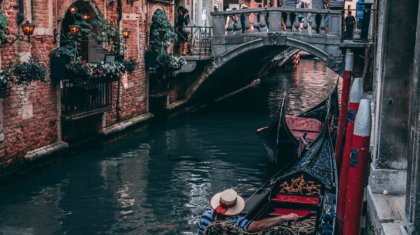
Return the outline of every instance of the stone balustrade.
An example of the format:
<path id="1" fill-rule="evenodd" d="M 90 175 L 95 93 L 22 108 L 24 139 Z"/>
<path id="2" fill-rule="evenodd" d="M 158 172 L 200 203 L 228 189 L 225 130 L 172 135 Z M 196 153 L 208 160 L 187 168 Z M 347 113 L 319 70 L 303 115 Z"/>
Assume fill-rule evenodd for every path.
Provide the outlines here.
<path id="1" fill-rule="evenodd" d="M 302 34 L 309 34 L 328 35 L 341 36 L 342 15 L 342 11 L 319 9 L 306 9 L 279 7 L 281 8 L 272 7 L 270 8 L 265 8 L 245 9 L 230 11 L 226 11 L 212 12 L 213 20 L 213 31 L 215 36 L 262 33 L 271 32 L 290 32 Z M 303 19 L 299 22 L 299 18 Z"/>

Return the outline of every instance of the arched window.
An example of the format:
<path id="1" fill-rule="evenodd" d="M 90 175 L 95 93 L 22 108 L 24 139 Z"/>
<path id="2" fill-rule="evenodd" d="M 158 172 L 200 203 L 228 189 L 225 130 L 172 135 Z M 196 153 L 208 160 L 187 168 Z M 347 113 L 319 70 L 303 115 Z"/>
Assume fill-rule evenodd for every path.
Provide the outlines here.
<path id="1" fill-rule="evenodd" d="M 82 60 L 90 62 L 100 62 L 103 58 L 103 54 L 100 49 L 102 48 L 100 43 L 95 39 L 93 35 L 98 33 L 97 29 L 92 22 L 96 15 L 95 11 L 93 9 L 89 3 L 84 1 L 77 1 L 70 6 L 66 13 L 64 18 L 62 22 L 60 43 L 60 47 L 67 46 L 77 46 L 77 52 L 78 56 L 80 56 Z M 70 33 L 70 26 L 74 25 L 80 26 L 79 33 L 75 36 Z"/>

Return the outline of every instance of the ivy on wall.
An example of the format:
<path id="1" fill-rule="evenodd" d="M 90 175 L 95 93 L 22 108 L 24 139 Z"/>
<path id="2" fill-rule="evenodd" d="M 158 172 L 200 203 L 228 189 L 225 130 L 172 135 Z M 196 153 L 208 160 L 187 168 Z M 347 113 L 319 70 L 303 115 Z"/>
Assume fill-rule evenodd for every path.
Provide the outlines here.
<path id="1" fill-rule="evenodd" d="M 0 43 L 1 45 L 3 41 L 6 40 L 7 36 L 7 31 L 8 21 L 7 17 L 2 13 L 4 12 L 0 12 Z"/>
<path id="2" fill-rule="evenodd" d="M 176 34 L 173 27 L 169 22 L 165 13 L 161 10 L 156 10 L 152 18 L 152 23 L 150 29 L 149 43 L 151 47 L 152 50 L 160 50 L 163 44 L 163 49 L 166 51 L 168 43 L 169 40 L 173 40 L 175 43 L 176 39 Z M 161 40 L 161 35 L 163 31 L 165 35 Z"/>

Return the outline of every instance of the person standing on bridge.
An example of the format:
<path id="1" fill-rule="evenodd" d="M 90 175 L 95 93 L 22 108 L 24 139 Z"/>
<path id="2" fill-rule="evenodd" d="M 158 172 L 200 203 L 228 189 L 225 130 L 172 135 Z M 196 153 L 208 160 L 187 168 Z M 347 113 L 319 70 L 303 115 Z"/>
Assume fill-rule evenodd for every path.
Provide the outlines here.
<path id="1" fill-rule="evenodd" d="M 260 26 L 261 22 L 261 14 L 259 11 L 256 16 L 256 19 L 253 20 L 256 20 L 258 23 L 258 27 L 257 25 L 256 30 L 258 30 L 258 32 L 261 32 Z M 262 8 L 262 5 L 260 4 L 259 3 L 258 8 Z"/>
<path id="2" fill-rule="evenodd" d="M 176 31 L 178 38 L 179 47 L 179 51 L 180 55 L 185 55 L 184 46 L 184 45 L 186 42 L 185 32 L 184 27 L 185 23 L 184 19 L 185 19 L 184 13 L 184 9 L 186 9 L 182 6 L 179 6 L 178 11 L 177 10 L 178 14 L 176 25 Z"/>
<path id="3" fill-rule="evenodd" d="M 242 33 L 246 32 L 245 31 L 245 17 L 249 17 L 247 16 L 243 13 L 241 13 L 240 16 L 240 20 L 242 28 Z M 242 10 L 244 10 L 248 9 L 248 6 L 246 4 L 242 4 L 241 7 Z"/>
<path id="4" fill-rule="evenodd" d="M 346 34 L 346 37 L 344 38 L 352 40 L 353 38 L 353 34 L 354 28 L 356 21 L 354 16 L 352 16 L 352 13 L 350 9 L 348 12 L 348 14 L 345 19 L 346 31 L 345 29 Z"/>

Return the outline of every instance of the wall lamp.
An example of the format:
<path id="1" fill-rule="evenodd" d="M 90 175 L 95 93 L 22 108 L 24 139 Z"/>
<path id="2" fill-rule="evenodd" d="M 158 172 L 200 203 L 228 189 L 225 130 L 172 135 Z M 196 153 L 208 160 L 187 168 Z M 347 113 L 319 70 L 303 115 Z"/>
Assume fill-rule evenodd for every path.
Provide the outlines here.
<path id="1" fill-rule="evenodd" d="M 121 32 L 124 39 L 127 40 L 129 38 L 131 31 L 129 29 L 125 28 L 125 29 L 121 31 L 123 32 Z"/>
<path id="2" fill-rule="evenodd" d="M 25 22 L 27 23 L 21 24 L 21 28 L 24 35 L 27 36 L 27 40 L 29 44 L 30 42 L 30 36 L 33 34 L 35 27 L 33 24 L 28 21 Z M 15 41 L 20 40 L 18 41 L 23 41 L 25 40 L 23 35 L 21 35 L 18 33 L 10 33 L 6 28 L 7 32 L 6 30 L 8 36 L 7 37 L 4 41 L 3 43 L 13 44 Z"/>
<path id="3" fill-rule="evenodd" d="M 69 25 L 68 28 L 69 26 L 69 31 L 71 36 L 76 37 L 80 31 L 80 26 L 78 25 Z M 54 41 L 52 42 L 57 43 L 57 39 L 60 35 L 57 30 L 58 29 L 54 29 L 54 33 L 53 31 L 54 37 Z"/>

